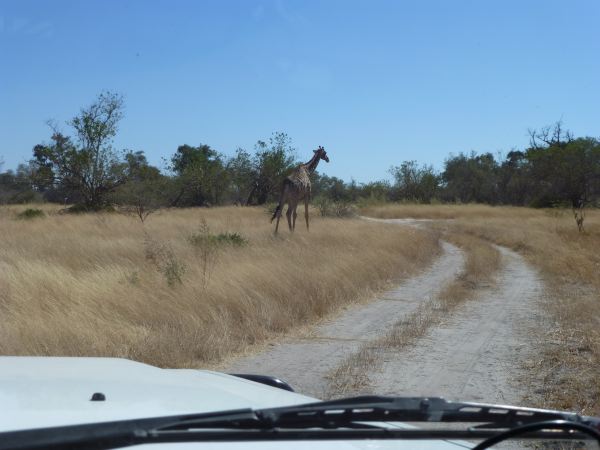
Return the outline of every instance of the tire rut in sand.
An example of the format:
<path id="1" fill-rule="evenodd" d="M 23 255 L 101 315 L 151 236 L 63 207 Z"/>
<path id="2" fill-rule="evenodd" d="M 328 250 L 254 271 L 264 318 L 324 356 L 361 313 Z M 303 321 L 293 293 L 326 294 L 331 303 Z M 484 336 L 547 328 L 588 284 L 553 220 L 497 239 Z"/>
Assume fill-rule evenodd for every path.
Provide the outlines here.
<path id="1" fill-rule="evenodd" d="M 543 286 L 536 272 L 516 253 L 502 247 L 498 247 L 504 259 L 504 266 L 495 287 L 482 290 L 476 298 L 462 305 L 438 327 L 431 330 L 413 346 L 400 352 L 388 352 L 383 354 L 384 362 L 379 371 L 370 375 L 371 389 L 379 394 L 441 396 L 451 399 L 513 404 L 519 404 L 528 389 L 523 370 L 524 362 L 534 356 L 534 349 L 529 335 L 541 321 L 537 300 L 542 293 Z"/>
<path id="2" fill-rule="evenodd" d="M 266 374 L 276 376 L 288 382 L 300 393 L 321 398 L 328 390 L 328 380 L 326 375 L 345 359 L 357 351 L 364 342 L 374 340 L 384 335 L 391 326 L 413 311 L 422 303 L 435 296 L 441 288 L 459 274 L 463 266 L 463 252 L 453 245 L 443 241 L 443 254 L 423 273 L 404 282 L 397 287 L 384 293 L 377 299 L 366 305 L 352 306 L 334 319 L 323 323 L 312 330 L 310 339 L 291 338 L 277 344 L 258 354 L 237 359 L 225 369 L 229 372 Z"/>

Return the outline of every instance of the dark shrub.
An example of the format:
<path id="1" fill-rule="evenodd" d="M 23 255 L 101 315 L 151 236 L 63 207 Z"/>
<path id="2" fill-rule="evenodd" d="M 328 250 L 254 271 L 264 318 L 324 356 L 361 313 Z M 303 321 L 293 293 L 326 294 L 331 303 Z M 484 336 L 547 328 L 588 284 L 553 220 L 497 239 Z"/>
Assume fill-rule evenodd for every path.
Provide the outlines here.
<path id="1" fill-rule="evenodd" d="M 18 219 L 20 219 L 27 220 L 42 217 L 46 216 L 45 215 L 45 214 L 42 210 L 38 209 L 33 209 L 29 208 L 25 210 L 16 215 Z"/>

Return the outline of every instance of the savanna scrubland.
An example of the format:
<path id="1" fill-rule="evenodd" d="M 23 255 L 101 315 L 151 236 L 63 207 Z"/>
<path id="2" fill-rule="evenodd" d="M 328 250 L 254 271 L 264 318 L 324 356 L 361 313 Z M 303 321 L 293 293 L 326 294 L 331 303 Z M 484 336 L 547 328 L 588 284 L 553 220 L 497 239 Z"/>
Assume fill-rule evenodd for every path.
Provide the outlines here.
<path id="1" fill-rule="evenodd" d="M 301 225 L 293 235 L 284 230 L 274 237 L 266 207 L 173 208 L 156 211 L 143 223 L 134 216 L 115 213 L 61 214 L 58 205 L 35 205 L 43 214 L 23 214 L 27 206 L 3 206 L 0 211 L 1 254 L 0 301 L 0 353 L 18 355 L 86 355 L 125 357 L 167 367 L 214 367 L 228 357 L 244 352 L 333 313 L 349 303 L 368 300 L 374 293 L 426 267 L 440 252 L 440 235 L 467 251 L 467 264 L 461 278 L 445 289 L 443 313 L 451 310 L 453 304 L 471 298 L 478 284 L 492 282 L 499 265 L 498 255 L 489 245 L 495 243 L 516 250 L 537 268 L 547 288 L 540 309 L 548 313 L 533 339 L 543 344 L 537 360 L 527 362 L 537 401 L 546 406 L 580 410 L 589 414 L 600 412 L 600 325 L 597 312 L 600 296 L 600 211 L 588 209 L 583 233 L 578 231 L 571 210 L 477 205 L 420 205 L 391 203 L 362 207 L 362 215 L 383 218 L 434 218 L 427 230 L 352 219 L 321 217 L 313 210 L 310 234 Z M 394 345 L 404 345 L 421 335 L 427 327 L 394 331 Z M 436 326 L 436 310 L 418 323 Z"/>
<path id="2" fill-rule="evenodd" d="M 415 218 L 450 219 L 435 225 L 450 235 L 467 234 L 517 251 L 538 269 L 546 286 L 545 300 L 540 307 L 548 312 L 546 321 L 541 323 L 535 339 L 544 342 L 539 358 L 530 363 L 531 380 L 527 380 L 543 401 L 542 406 L 575 409 L 588 414 L 600 414 L 600 383 L 597 376 L 600 371 L 600 317 L 598 313 L 600 305 L 600 211 L 591 209 L 586 212 L 584 232 L 579 233 L 571 209 L 538 209 L 514 207 L 494 207 L 483 205 L 426 205 L 390 204 L 362 208 L 362 214 L 383 218 Z"/>
<path id="3" fill-rule="evenodd" d="M 303 325 L 309 324 L 349 303 L 366 300 L 378 290 L 416 272 L 430 262 L 440 251 L 438 233 L 357 220 L 322 218 L 313 213 L 310 234 L 300 225 L 292 236 L 287 230 L 274 237 L 267 209 L 242 207 L 167 209 L 156 212 L 143 223 L 134 217 L 115 213 L 60 214 L 57 206 L 39 205 L 43 215 L 24 214 L 25 206 L 0 208 L 0 233 L 2 240 L 0 259 L 0 355 L 23 355 L 113 356 L 129 358 L 161 366 L 176 367 L 209 367 L 228 357 Z"/>

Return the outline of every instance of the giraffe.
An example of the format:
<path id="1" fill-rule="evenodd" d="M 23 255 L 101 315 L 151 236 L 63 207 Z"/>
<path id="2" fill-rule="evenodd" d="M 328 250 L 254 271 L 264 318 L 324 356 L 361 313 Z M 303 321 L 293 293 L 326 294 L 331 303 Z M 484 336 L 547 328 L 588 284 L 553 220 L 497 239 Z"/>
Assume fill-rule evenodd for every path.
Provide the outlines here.
<path id="1" fill-rule="evenodd" d="M 329 159 L 324 148 L 321 146 L 316 150 L 314 150 L 314 155 L 307 163 L 299 165 L 293 172 L 293 173 L 284 179 L 278 205 L 271 219 L 271 223 L 277 217 L 275 235 L 278 231 L 279 222 L 284 205 L 288 204 L 286 215 L 290 231 L 294 232 L 297 214 L 296 210 L 299 202 L 304 199 L 306 225 L 308 230 L 309 226 L 308 203 L 310 199 L 311 189 L 310 175 L 315 171 L 318 164 L 321 159 L 325 160 L 328 164 Z"/>

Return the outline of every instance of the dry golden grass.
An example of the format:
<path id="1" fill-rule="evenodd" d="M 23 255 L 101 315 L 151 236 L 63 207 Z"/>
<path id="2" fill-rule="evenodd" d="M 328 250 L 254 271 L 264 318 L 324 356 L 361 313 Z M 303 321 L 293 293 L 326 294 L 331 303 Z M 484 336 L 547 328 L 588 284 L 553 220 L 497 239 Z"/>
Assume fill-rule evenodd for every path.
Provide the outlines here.
<path id="1" fill-rule="evenodd" d="M 0 311 L 0 354 L 31 355 L 116 356 L 172 367 L 194 367 L 211 365 L 252 345 L 312 322 L 348 303 L 365 299 L 390 282 L 411 274 L 429 262 L 439 251 L 437 234 L 357 220 L 322 219 L 313 214 L 310 233 L 300 226 L 294 236 L 285 231 L 275 238 L 265 210 L 254 208 L 230 208 L 167 210 L 152 215 L 143 225 L 134 218 L 116 214 L 60 215 L 57 207 L 42 206 L 48 215 L 43 218 L 19 220 L 14 217 L 25 207 L 0 208 Z M 190 243 L 189 237 L 201 227 L 204 219 L 213 233 L 236 232 L 248 239 L 248 245 L 240 247 L 223 245 L 206 267 L 209 277 L 204 277 L 203 253 Z M 176 278 L 167 277 L 173 271 Z"/>
<path id="2" fill-rule="evenodd" d="M 540 324 L 539 332 L 547 343 L 533 369 L 531 382 L 536 386 L 537 396 L 530 401 L 539 402 L 539 406 L 575 409 L 590 414 L 600 414 L 600 316 L 598 312 L 600 305 L 600 210 L 587 210 L 584 233 L 578 233 L 574 218 L 569 210 L 539 210 L 527 208 L 495 207 L 480 205 L 440 206 L 394 205 L 387 208 L 383 207 L 362 211 L 363 214 L 373 214 L 378 217 L 453 218 L 446 225 L 450 231 L 470 234 L 517 251 L 524 256 L 539 269 L 547 286 L 545 306 L 549 313 L 549 324 Z"/>
<path id="3" fill-rule="evenodd" d="M 391 349 L 398 351 L 414 344 L 433 327 L 438 326 L 451 311 L 464 302 L 473 298 L 479 288 L 491 285 L 501 264 L 501 254 L 491 245 L 482 239 L 465 234 L 456 233 L 446 237 L 465 252 L 465 260 L 464 267 L 459 276 L 443 288 L 436 297 L 419 305 L 416 309 L 394 325 L 391 330 L 379 339 L 365 344 L 354 354 L 350 356 L 327 375 L 330 381 L 327 397 L 332 398 L 362 394 L 370 394 L 369 385 L 369 374 L 382 365 L 382 358 L 385 352 Z"/>
<path id="4" fill-rule="evenodd" d="M 530 216 L 532 210 L 528 208 L 512 207 L 497 207 L 479 204 L 454 205 L 444 204 L 438 204 L 426 205 L 406 203 L 389 203 L 372 206 L 367 206 L 360 209 L 360 213 L 365 216 L 388 219 L 395 218 L 434 219 L 439 220 L 464 218 L 462 219 L 475 218 L 495 218 L 497 217 L 506 218 L 509 213 L 513 217 Z"/>

